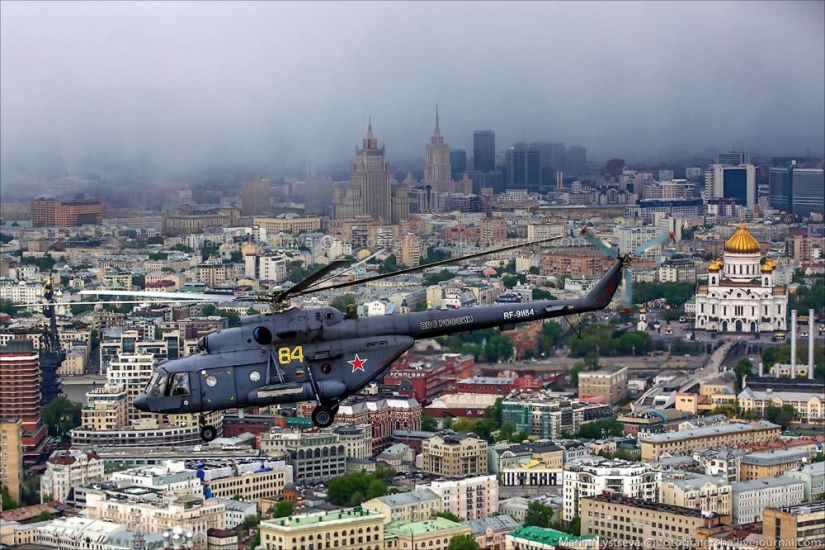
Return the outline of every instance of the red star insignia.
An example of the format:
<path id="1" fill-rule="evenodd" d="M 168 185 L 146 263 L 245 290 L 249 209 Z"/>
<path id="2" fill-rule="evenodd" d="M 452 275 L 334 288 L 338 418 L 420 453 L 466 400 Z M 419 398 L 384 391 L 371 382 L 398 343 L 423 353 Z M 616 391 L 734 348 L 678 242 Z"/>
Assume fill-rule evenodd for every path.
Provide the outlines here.
<path id="1" fill-rule="evenodd" d="M 354 360 L 347 362 L 352 365 L 352 373 L 354 373 L 358 370 L 365 372 L 364 365 L 367 361 L 367 359 L 361 359 L 356 353 Z"/>

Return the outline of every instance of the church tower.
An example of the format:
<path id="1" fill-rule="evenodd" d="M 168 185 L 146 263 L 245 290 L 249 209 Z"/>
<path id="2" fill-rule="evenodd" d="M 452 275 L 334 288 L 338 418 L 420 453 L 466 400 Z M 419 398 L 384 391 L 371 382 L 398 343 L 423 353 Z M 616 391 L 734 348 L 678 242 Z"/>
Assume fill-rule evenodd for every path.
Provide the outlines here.
<path id="1" fill-rule="evenodd" d="M 363 148 L 356 150 L 356 160 L 352 168 L 350 180 L 351 186 L 360 191 L 360 195 L 363 206 L 362 214 L 369 215 L 375 220 L 383 219 L 386 223 L 392 220 L 391 168 L 386 161 L 384 146 L 378 148 L 378 141 L 374 136 L 370 118 L 367 134 L 363 141 Z"/>
<path id="2" fill-rule="evenodd" d="M 445 143 L 440 131 L 438 105 L 436 106 L 435 129 L 430 141 L 425 147 L 424 176 L 424 183 L 430 185 L 439 192 L 452 192 L 452 174 L 450 160 L 450 150 L 449 145 Z"/>

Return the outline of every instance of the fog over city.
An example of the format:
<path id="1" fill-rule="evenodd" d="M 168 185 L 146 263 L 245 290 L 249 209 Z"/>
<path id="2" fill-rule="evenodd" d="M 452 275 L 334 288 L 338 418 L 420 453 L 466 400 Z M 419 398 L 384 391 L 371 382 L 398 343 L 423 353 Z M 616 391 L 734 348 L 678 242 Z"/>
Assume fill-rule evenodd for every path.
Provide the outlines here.
<path id="1" fill-rule="evenodd" d="M 350 163 L 371 116 L 376 137 L 387 147 L 389 160 L 420 158 L 433 129 L 435 103 L 440 105 L 441 129 L 451 147 L 472 149 L 472 130 L 495 129 L 499 151 L 517 141 L 551 140 L 587 146 L 589 159 L 624 158 L 646 160 L 736 146 L 763 155 L 823 154 L 825 135 L 825 6 L 822 2 L 456 3 L 56 3 L 2 2 L 0 56 L 2 177 L 19 182 L 21 175 L 84 176 L 85 171 L 140 166 L 143 172 L 162 178 L 223 166 L 275 171 L 310 158 L 316 166 Z"/>

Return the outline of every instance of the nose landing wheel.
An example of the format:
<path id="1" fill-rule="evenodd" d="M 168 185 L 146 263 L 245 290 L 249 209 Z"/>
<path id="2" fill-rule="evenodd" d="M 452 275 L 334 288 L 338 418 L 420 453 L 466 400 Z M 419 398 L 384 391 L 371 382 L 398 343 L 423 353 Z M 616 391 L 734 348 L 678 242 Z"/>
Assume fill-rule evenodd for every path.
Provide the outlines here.
<path id="1" fill-rule="evenodd" d="M 311 417 L 313 422 L 317 427 L 324 428 L 328 427 L 333 423 L 336 410 L 324 405 L 318 405 L 313 409 Z"/>
<path id="2" fill-rule="evenodd" d="M 217 429 L 213 426 L 205 424 L 205 420 L 203 416 L 199 417 L 200 434 L 203 441 L 208 443 L 214 440 L 217 436 Z"/>

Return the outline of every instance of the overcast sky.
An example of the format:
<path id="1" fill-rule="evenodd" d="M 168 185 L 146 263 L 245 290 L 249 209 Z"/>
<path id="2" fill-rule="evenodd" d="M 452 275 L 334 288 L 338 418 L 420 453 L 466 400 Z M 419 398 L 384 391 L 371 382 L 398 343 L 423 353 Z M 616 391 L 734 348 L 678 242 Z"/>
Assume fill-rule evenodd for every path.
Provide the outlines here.
<path id="1" fill-rule="evenodd" d="M 39 3 L 2 1 L 0 63 L 0 141 L 4 173 L 58 158 L 73 169 L 105 159 L 115 164 L 139 159 L 163 173 L 207 167 L 224 162 L 278 165 L 308 157 L 316 162 L 349 161 L 364 135 L 368 116 L 390 159 L 420 158 L 433 126 L 435 102 L 440 103 L 442 132 L 451 146 L 471 148 L 473 129 L 495 129 L 498 150 L 520 140 L 550 140 L 587 146 L 589 158 L 656 158 L 673 150 L 697 151 L 743 145 L 746 150 L 767 154 L 823 154 L 825 135 L 825 2 L 731 2 L 383 3 L 102 3 Z"/>

